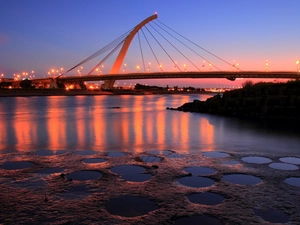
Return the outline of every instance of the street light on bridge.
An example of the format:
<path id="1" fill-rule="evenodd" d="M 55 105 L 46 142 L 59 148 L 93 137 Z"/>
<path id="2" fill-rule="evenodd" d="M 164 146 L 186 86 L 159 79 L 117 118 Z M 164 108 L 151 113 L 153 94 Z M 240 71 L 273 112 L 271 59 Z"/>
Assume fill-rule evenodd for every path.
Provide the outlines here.
<path id="1" fill-rule="evenodd" d="M 300 61 L 298 59 L 296 62 L 297 68 L 297 72 L 299 77 L 300 70 L 299 65 Z"/>
<path id="2" fill-rule="evenodd" d="M 30 78 L 33 78 L 34 76 L 34 69 L 33 71 L 32 69 Z"/>
<path id="3" fill-rule="evenodd" d="M 234 61 L 236 60 L 233 60 L 233 66 L 232 64 L 233 68 L 233 70 L 234 72 L 236 68 L 238 71 L 238 68 L 239 64 Z"/>
<path id="4" fill-rule="evenodd" d="M 175 60 L 174 69 L 174 73 L 176 71 L 177 67 L 177 62 Z"/>
<path id="5" fill-rule="evenodd" d="M 127 64 L 125 62 L 124 65 L 123 72 L 126 73 L 126 68 Z"/>

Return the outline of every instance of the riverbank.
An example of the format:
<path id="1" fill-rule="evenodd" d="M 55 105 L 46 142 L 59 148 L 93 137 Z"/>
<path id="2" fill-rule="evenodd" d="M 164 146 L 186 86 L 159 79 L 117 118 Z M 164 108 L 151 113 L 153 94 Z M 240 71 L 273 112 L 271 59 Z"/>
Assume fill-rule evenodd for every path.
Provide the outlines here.
<path id="1" fill-rule="evenodd" d="M 246 85 L 244 88 L 230 91 L 226 91 L 223 95 L 217 95 L 204 101 L 195 100 L 192 102 L 188 102 L 177 108 L 166 108 L 168 109 L 189 112 L 196 112 L 213 114 L 236 117 L 240 118 L 268 122 L 285 123 L 294 124 L 292 123 L 300 124 L 300 81 L 291 81 L 286 83 L 260 83 L 253 85 Z"/>

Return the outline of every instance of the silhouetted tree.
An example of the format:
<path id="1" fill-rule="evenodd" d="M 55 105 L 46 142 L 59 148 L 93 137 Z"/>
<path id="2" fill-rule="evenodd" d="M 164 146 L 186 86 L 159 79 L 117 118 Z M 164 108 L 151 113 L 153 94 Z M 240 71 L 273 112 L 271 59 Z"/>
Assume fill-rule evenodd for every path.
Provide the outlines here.
<path id="1" fill-rule="evenodd" d="M 22 80 L 20 83 L 20 87 L 23 89 L 31 89 L 36 87 L 32 84 L 32 81 L 26 78 L 27 79 Z"/>
<path id="2" fill-rule="evenodd" d="M 249 80 L 245 81 L 242 85 L 243 88 L 248 88 L 254 85 L 253 81 Z"/>
<path id="3" fill-rule="evenodd" d="M 7 88 L 12 85 L 12 82 L 0 82 L 0 88 Z"/>

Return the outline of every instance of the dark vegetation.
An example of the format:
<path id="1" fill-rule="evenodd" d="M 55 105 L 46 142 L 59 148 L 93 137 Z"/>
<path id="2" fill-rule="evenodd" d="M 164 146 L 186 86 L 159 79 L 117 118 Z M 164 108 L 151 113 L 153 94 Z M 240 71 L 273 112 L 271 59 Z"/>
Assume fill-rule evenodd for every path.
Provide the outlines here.
<path id="1" fill-rule="evenodd" d="M 0 88 L 7 88 L 12 85 L 12 82 L 0 82 Z"/>
<path id="2" fill-rule="evenodd" d="M 163 92 L 174 91 L 176 92 L 180 90 L 180 91 L 187 92 L 205 92 L 205 89 L 201 88 L 197 88 L 189 86 L 190 87 L 186 87 L 180 88 L 178 86 L 170 87 L 168 85 L 165 87 L 155 86 L 145 85 L 137 83 L 135 86 L 134 90 L 143 90 L 150 91 L 155 93 L 158 92 Z"/>
<path id="3" fill-rule="evenodd" d="M 268 122 L 285 123 L 287 122 L 300 124 L 300 80 L 295 81 L 290 81 L 286 83 L 260 83 L 254 84 L 250 81 L 245 82 L 242 89 L 238 89 L 224 92 L 223 95 L 217 95 L 204 101 L 195 100 L 192 102 L 187 103 L 175 109 L 176 110 L 191 112 L 197 112 L 215 114 L 264 121 Z"/>
<path id="4" fill-rule="evenodd" d="M 25 89 L 34 89 L 35 87 L 32 82 L 31 80 L 27 79 L 23 79 L 20 83 L 20 88 Z"/>

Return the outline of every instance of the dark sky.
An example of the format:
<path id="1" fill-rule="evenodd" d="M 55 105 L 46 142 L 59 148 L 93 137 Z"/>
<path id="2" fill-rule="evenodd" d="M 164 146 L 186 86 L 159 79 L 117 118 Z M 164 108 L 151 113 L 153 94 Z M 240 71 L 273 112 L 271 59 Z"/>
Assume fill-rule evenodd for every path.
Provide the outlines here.
<path id="1" fill-rule="evenodd" d="M 6 77 L 13 77 L 13 74 L 20 74 L 25 71 L 29 72 L 33 70 L 36 77 L 44 76 L 53 69 L 63 68 L 68 69 L 89 56 L 142 21 L 156 12 L 160 21 L 194 42 L 232 64 L 238 64 L 242 70 L 265 70 L 265 64 L 268 59 L 268 70 L 296 70 L 296 61 L 300 59 L 300 0 L 266 0 L 262 1 L 244 0 L 228 0 L 224 1 L 216 0 L 209 1 L 193 0 L 102 0 L 0 0 L 0 73 L 4 73 Z M 138 38 L 136 37 L 132 43 L 125 60 L 127 72 L 134 72 L 139 64 L 142 68 Z M 173 69 L 172 63 L 162 50 L 156 53 L 166 72 Z M 172 56 L 179 66 L 187 65 L 187 70 L 196 70 L 185 60 Z M 96 64 L 101 61 L 101 57 L 89 65 L 83 65 L 82 73 L 86 73 Z M 190 58 L 202 69 L 203 60 L 191 54 Z M 230 66 L 219 64 L 215 59 L 211 59 L 212 63 L 224 70 L 231 70 Z M 108 73 L 112 64 L 113 59 L 104 63 L 103 73 Z M 151 71 L 159 69 L 152 59 L 148 59 L 145 55 L 145 61 L 151 62 Z M 207 61 L 203 69 L 210 69 Z"/>

